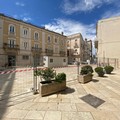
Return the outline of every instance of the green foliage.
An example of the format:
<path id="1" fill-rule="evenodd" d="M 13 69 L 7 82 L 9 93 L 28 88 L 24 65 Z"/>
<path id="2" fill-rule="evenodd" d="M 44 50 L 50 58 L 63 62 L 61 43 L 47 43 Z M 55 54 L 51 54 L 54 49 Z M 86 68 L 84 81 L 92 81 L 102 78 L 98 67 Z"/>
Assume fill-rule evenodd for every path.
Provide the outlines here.
<path id="1" fill-rule="evenodd" d="M 95 70 L 96 74 L 97 73 L 99 77 L 103 77 L 105 73 L 104 74 L 104 69 L 101 67 L 96 67 Z"/>
<path id="2" fill-rule="evenodd" d="M 92 66 L 88 65 L 83 66 L 81 69 L 81 73 L 80 71 L 81 75 L 82 75 L 90 73 L 92 74 L 93 73 L 93 69 Z"/>
<path id="3" fill-rule="evenodd" d="M 55 78 L 55 81 L 60 82 L 67 80 L 66 79 L 66 74 L 64 73 L 58 73 Z"/>
<path id="4" fill-rule="evenodd" d="M 59 73 L 56 75 L 56 72 L 52 68 L 39 69 L 34 71 L 34 76 L 41 76 L 45 81 L 42 81 L 42 83 L 46 83 L 45 81 L 49 81 L 49 84 L 51 80 L 54 80 L 55 79 L 55 81 L 57 81 L 57 82 L 62 82 L 63 81 L 66 80 L 66 74 L 65 73 Z M 48 82 L 47 83 L 48 83 Z"/>
<path id="5" fill-rule="evenodd" d="M 43 79 L 47 81 L 50 80 L 51 80 L 55 77 L 56 73 L 52 68 L 44 68 L 46 69 L 41 69 L 34 72 L 34 75 L 37 76 L 42 76 Z"/>
<path id="6" fill-rule="evenodd" d="M 107 74 L 111 74 L 112 70 L 113 72 L 114 67 L 110 66 L 105 66 L 104 68 Z"/>

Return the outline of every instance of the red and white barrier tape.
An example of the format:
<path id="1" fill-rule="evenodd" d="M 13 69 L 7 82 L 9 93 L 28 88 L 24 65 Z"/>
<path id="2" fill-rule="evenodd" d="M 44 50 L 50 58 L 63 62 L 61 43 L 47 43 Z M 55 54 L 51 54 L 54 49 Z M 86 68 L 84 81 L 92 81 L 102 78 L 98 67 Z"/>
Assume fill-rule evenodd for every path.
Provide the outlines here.
<path id="1" fill-rule="evenodd" d="M 2 74 L 7 74 L 19 72 L 24 72 L 34 70 L 36 70 L 36 68 L 31 68 L 30 69 L 18 70 L 14 70 L 4 71 L 0 72 L 0 76 Z M 62 67 L 53 67 L 54 69 L 59 68 L 74 67 L 77 67 L 75 66 L 64 66 Z M 43 68 L 37 68 L 38 69 L 45 69 Z"/>

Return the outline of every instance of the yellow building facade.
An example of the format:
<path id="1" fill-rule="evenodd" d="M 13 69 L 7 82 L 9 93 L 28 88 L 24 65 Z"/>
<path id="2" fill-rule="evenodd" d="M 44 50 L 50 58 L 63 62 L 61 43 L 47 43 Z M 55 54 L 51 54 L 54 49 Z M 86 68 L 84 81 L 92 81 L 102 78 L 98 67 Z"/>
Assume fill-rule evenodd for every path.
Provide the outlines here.
<path id="1" fill-rule="evenodd" d="M 3 14 L 0 14 L 0 66 L 34 66 L 38 66 L 42 65 L 46 67 L 66 66 L 67 64 L 67 55 L 66 40 L 66 36 L 63 35 L 52 31 L 47 30 L 47 29 L 30 24 L 20 20 L 15 19 L 11 17 L 7 16 Z"/>
<path id="2" fill-rule="evenodd" d="M 92 58 L 92 42 L 91 40 L 87 41 L 87 39 L 84 40 L 81 33 L 76 33 L 78 34 L 75 34 L 67 36 L 67 48 L 68 62 L 69 64 L 73 64 L 77 61 L 81 63 L 84 63 L 88 60 L 90 60 L 91 62 Z"/>

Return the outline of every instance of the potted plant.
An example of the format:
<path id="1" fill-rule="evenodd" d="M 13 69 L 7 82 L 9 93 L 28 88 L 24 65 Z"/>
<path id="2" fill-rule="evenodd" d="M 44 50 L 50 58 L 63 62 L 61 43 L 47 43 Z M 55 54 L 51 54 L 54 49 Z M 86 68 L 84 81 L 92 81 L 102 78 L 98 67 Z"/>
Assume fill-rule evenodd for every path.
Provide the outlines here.
<path id="1" fill-rule="evenodd" d="M 92 75 L 93 71 L 93 70 L 92 66 L 88 65 L 86 65 L 82 67 L 81 70 L 80 75 L 78 75 L 78 80 L 80 83 L 84 83 L 83 84 L 92 80 L 93 74 Z"/>
<path id="2" fill-rule="evenodd" d="M 96 67 L 95 70 L 96 74 L 97 73 L 99 77 L 103 77 L 105 73 L 103 68 L 101 67 Z"/>
<path id="3" fill-rule="evenodd" d="M 109 65 L 110 66 L 106 66 L 104 67 L 106 74 L 111 74 L 112 70 L 113 72 L 114 67 L 113 67 Z"/>
<path id="4" fill-rule="evenodd" d="M 51 68 L 48 68 L 44 69 L 38 70 L 36 75 L 41 77 L 42 79 L 42 80 L 39 84 L 39 92 L 41 96 L 43 96 L 55 93 L 60 91 L 66 89 L 66 74 L 64 73 L 60 73 L 56 74 L 56 72 Z"/>
<path id="5" fill-rule="evenodd" d="M 41 78 L 41 83 L 45 84 L 46 83 L 51 83 L 54 78 L 56 75 L 55 69 L 54 71 L 52 68 L 43 68 L 45 69 L 40 69 L 35 72 L 36 76 L 40 76 Z"/>

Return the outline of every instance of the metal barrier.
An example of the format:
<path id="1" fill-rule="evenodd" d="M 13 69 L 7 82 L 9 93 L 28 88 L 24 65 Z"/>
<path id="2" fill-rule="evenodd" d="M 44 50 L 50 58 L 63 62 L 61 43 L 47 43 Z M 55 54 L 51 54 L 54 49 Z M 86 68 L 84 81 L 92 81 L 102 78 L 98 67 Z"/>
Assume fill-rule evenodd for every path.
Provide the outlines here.
<path id="1" fill-rule="evenodd" d="M 27 68 L 28 67 L 24 68 L 19 68 L 5 69 L 5 70 L 0 72 L 0 99 L 3 99 L 7 97 L 7 98 L 18 95 L 27 93 L 31 92 L 31 90 L 33 87 L 33 70 L 35 69 L 31 68 Z"/>
<path id="2" fill-rule="evenodd" d="M 112 66 L 116 69 L 120 68 L 119 67 L 119 62 L 120 62 L 118 58 L 98 58 L 97 65 L 99 66 L 103 66 L 103 67 L 107 65 L 111 65 Z"/>

